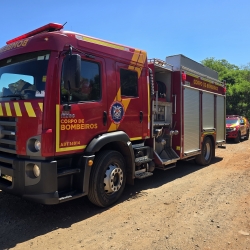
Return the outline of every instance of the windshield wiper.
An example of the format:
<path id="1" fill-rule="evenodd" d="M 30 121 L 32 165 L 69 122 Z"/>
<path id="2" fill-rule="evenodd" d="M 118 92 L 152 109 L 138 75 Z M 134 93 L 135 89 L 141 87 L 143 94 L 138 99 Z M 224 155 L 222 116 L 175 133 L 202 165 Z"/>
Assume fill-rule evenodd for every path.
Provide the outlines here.
<path id="1" fill-rule="evenodd" d="M 21 99 L 26 99 L 26 95 L 20 94 L 13 94 L 9 95 L 1 96 L 1 98 L 8 97 L 19 97 Z"/>

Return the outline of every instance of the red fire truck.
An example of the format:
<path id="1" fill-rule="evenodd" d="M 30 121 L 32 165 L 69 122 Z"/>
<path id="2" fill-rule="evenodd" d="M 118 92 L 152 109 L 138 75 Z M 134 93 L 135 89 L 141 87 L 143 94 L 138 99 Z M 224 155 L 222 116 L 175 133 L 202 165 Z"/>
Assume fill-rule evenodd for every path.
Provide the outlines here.
<path id="1" fill-rule="evenodd" d="M 148 60 L 145 51 L 121 45 L 80 34 L 63 30 L 63 25 L 51 23 L 9 41 L 0 51 L 0 190 L 34 201 L 45 204 L 56 204 L 87 195 L 90 201 L 99 206 L 104 207 L 116 202 L 123 192 L 126 183 L 133 184 L 135 178 L 145 178 L 151 176 L 155 168 L 165 170 L 176 166 L 176 161 L 193 159 L 199 164 L 208 166 L 215 155 L 215 148 L 225 146 L 225 84 L 218 81 L 218 76 L 216 72 L 182 55 L 168 56 L 165 60 L 153 59 Z"/>

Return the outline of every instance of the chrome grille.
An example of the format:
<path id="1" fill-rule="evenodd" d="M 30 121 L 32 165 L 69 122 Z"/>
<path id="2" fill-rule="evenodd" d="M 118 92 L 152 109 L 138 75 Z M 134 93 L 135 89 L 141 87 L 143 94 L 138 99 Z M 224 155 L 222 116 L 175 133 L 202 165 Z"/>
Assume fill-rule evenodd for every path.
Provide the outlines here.
<path id="1" fill-rule="evenodd" d="M 3 152 L 12 154 L 16 154 L 16 118 L 12 117 L 0 117 L 0 153 L 4 153 Z"/>

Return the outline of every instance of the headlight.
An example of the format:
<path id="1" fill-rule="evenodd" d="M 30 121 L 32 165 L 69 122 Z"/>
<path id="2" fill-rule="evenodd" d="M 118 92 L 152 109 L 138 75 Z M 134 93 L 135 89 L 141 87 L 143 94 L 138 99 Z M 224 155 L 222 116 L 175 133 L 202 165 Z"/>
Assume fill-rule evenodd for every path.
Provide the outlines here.
<path id="1" fill-rule="evenodd" d="M 236 130 L 235 126 L 232 130 L 232 131 L 236 131 Z"/>
<path id="2" fill-rule="evenodd" d="M 35 177 L 39 177 L 40 175 L 40 169 L 35 163 L 33 167 L 33 172 Z"/>
<path id="3" fill-rule="evenodd" d="M 37 139 L 34 143 L 34 146 L 37 151 L 40 151 L 41 147 L 41 142 L 38 140 Z"/>

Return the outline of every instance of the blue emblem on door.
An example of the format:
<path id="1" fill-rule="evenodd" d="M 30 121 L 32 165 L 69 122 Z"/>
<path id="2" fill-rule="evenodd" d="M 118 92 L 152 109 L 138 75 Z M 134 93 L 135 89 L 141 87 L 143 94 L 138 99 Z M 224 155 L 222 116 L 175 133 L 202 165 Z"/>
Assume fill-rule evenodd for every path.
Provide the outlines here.
<path id="1" fill-rule="evenodd" d="M 123 104 L 119 102 L 113 102 L 110 107 L 109 112 L 110 117 L 113 123 L 118 124 L 123 120 L 125 112 Z"/>

